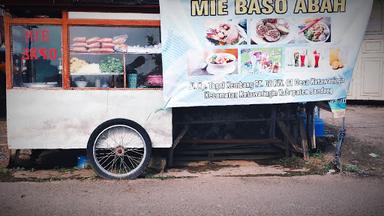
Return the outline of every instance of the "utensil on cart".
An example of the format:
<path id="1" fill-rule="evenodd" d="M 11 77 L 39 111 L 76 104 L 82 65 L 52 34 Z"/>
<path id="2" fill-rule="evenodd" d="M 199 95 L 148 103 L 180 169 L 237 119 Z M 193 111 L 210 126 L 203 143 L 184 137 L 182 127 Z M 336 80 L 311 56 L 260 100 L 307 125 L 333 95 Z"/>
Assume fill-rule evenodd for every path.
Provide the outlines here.
<path id="1" fill-rule="evenodd" d="M 309 24 L 299 31 L 299 34 L 304 32 L 306 30 L 310 28 L 317 23 L 323 19 L 323 17 L 319 18 L 318 18 L 309 23 Z"/>

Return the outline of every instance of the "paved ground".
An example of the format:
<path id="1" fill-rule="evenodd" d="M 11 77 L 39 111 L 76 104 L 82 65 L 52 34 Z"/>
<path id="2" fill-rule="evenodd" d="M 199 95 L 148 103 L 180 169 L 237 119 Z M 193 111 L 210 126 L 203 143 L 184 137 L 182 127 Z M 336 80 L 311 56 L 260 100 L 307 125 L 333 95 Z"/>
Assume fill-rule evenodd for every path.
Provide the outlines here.
<path id="1" fill-rule="evenodd" d="M 348 177 L 337 175 L 333 176 L 272 177 L 217 177 L 177 179 L 141 179 L 133 181 L 110 181 L 100 180 L 92 181 L 88 180 L 84 181 L 73 180 L 39 183 L 34 182 L 0 183 L 0 207 L 2 216 L 11 215 L 148 215 L 323 215 L 383 215 L 384 209 L 384 180 L 377 178 Z"/>

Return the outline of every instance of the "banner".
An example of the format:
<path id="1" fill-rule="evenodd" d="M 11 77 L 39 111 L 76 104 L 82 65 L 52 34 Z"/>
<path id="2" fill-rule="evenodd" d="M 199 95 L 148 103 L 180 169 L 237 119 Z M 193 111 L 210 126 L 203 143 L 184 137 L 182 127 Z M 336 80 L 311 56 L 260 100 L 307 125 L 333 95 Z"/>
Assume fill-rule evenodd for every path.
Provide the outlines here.
<path id="1" fill-rule="evenodd" d="M 346 97 L 360 45 L 364 36 L 372 5 L 372 0 L 224 0 L 160 0 L 161 30 L 164 85 L 164 96 L 168 107 L 252 104 L 267 104 L 331 100 Z"/>
<path id="2" fill-rule="evenodd" d="M 341 118 L 345 117 L 346 109 L 347 107 L 346 98 L 341 98 L 339 99 L 333 100 L 328 102 L 329 105 L 333 114 L 333 118 Z"/>

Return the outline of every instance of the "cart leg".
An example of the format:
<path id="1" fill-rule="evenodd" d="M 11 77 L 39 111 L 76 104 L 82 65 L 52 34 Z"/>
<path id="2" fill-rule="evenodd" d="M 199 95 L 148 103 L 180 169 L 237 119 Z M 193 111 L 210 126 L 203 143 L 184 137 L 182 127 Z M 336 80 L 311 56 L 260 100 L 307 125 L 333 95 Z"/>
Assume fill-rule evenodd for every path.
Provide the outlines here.
<path id="1" fill-rule="evenodd" d="M 316 149 L 316 139 L 315 134 L 314 109 L 315 107 L 313 103 L 309 103 L 311 104 L 307 104 L 306 109 L 306 129 L 307 133 L 308 143 L 311 148 L 312 149 Z"/>
<path id="2" fill-rule="evenodd" d="M 174 154 L 174 150 L 180 142 L 181 140 L 187 132 L 189 129 L 189 125 L 185 125 L 181 132 L 180 133 L 177 137 L 173 142 L 173 144 L 169 151 L 168 158 L 168 167 L 172 167 L 173 166 Z"/>
<path id="3" fill-rule="evenodd" d="M 276 136 L 276 127 L 277 113 L 276 106 L 272 105 L 272 110 L 270 118 L 270 124 L 269 137 L 271 138 L 275 138 Z"/>
<path id="4" fill-rule="evenodd" d="M 8 165 L 10 164 L 11 153 L 11 151 L 12 150 L 8 149 L 8 145 L 1 145 L 0 143 L 0 168 L 4 168 L 9 166 Z"/>
<path id="5" fill-rule="evenodd" d="M 308 143 L 306 126 L 305 128 L 303 119 L 299 119 L 299 128 L 301 140 L 302 149 L 303 153 L 303 158 L 304 160 L 308 160 L 309 158 Z"/>
<path id="6" fill-rule="evenodd" d="M 283 140 L 285 148 L 285 156 L 287 157 L 291 157 L 291 146 L 289 142 L 287 137 L 284 136 Z"/>
<path id="7" fill-rule="evenodd" d="M 168 167 L 172 167 L 173 166 L 173 162 L 174 148 L 172 148 L 174 147 L 170 148 L 168 156 L 168 164 L 167 162 L 168 166 Z"/>
<path id="8" fill-rule="evenodd" d="M 342 171 L 342 165 L 340 160 L 341 156 L 341 151 L 344 140 L 346 134 L 345 123 L 345 117 L 343 117 L 342 120 L 342 125 L 340 129 L 339 128 L 338 139 L 336 144 L 336 148 L 335 157 L 333 163 L 335 169 L 340 172 Z"/>

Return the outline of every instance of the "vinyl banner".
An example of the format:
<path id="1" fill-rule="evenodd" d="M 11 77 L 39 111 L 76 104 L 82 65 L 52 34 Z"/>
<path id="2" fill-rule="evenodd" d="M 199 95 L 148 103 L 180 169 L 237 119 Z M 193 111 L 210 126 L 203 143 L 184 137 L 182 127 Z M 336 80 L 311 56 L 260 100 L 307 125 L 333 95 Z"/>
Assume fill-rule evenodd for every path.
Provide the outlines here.
<path id="1" fill-rule="evenodd" d="M 372 0 L 178 0 L 160 0 L 162 51 L 164 83 L 164 96 L 168 107 L 252 104 L 267 104 L 331 100 L 346 97 L 358 53 L 371 12 Z"/>

